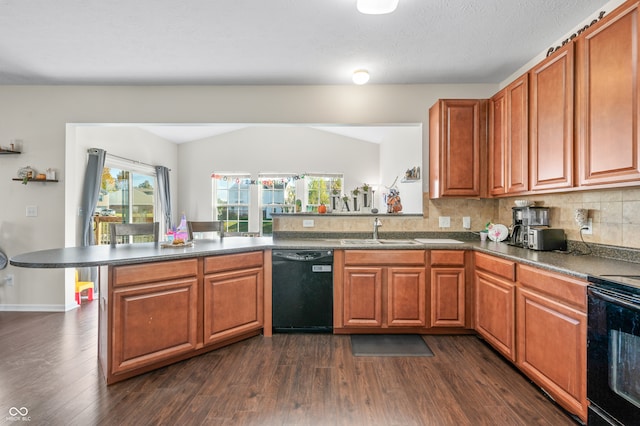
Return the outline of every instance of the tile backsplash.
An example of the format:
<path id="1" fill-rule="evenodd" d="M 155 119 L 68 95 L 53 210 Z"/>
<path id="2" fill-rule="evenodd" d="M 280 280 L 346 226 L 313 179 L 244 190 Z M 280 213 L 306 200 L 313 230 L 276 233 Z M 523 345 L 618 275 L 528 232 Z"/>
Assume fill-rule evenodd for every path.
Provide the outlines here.
<path id="1" fill-rule="evenodd" d="M 379 232 L 431 232 L 435 231 L 452 232 L 464 231 L 462 220 L 466 216 L 471 217 L 471 231 L 476 232 L 484 228 L 487 222 L 501 223 L 510 226 L 512 219 L 512 209 L 515 199 L 524 199 L 535 201 L 536 205 L 550 207 L 550 223 L 553 228 L 564 228 L 569 240 L 580 241 L 579 231 L 574 219 L 574 210 L 578 208 L 586 208 L 593 223 L 593 234 L 584 236 L 585 242 L 625 247 L 640 248 L 640 188 L 635 188 L 583 191 L 578 191 L 567 193 L 532 195 L 494 199 L 445 199 L 429 200 L 426 193 L 423 200 L 424 216 L 379 214 L 384 223 Z M 303 219 L 295 215 L 278 215 L 274 222 L 274 231 L 303 232 L 369 232 L 372 227 L 372 216 L 329 214 L 314 216 L 314 228 L 303 227 Z M 450 228 L 439 228 L 439 219 L 442 216 L 450 218 Z"/>

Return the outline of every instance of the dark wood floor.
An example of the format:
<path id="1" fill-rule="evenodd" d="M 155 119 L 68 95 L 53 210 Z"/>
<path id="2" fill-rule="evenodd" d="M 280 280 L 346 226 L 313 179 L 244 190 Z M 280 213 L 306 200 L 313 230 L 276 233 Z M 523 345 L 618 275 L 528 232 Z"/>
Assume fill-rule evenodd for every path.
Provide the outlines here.
<path id="1" fill-rule="evenodd" d="M 100 375 L 97 362 L 97 301 L 66 313 L 18 313 L 0 312 L 0 424 L 26 424 L 11 420 L 9 413 L 12 407 L 28 409 L 30 424 L 73 425 L 145 425 L 168 424 L 256 425 L 575 425 L 574 421 L 480 340 L 472 336 L 424 336 L 436 356 L 427 358 L 405 357 L 352 357 L 349 336 L 305 334 L 278 334 L 271 338 L 258 337 L 107 387 Z"/>

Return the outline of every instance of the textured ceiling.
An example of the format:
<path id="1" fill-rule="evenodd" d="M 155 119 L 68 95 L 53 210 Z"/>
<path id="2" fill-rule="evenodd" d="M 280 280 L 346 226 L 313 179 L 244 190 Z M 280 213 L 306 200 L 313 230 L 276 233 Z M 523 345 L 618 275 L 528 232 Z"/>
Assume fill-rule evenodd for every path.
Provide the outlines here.
<path id="1" fill-rule="evenodd" d="M 350 75 L 354 69 L 365 68 L 371 72 L 370 84 L 438 83 L 499 83 L 607 4 L 606 0 L 400 0 L 398 9 L 390 15 L 363 15 L 357 12 L 354 0 L 0 0 L 0 84 L 351 84 Z"/>

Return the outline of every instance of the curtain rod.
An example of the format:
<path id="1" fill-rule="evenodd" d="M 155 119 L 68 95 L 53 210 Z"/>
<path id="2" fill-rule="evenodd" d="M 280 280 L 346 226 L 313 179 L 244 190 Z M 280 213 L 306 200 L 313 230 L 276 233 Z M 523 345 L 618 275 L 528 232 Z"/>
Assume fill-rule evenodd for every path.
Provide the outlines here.
<path id="1" fill-rule="evenodd" d="M 123 160 L 131 162 L 135 164 L 139 164 L 155 168 L 156 166 L 136 160 L 133 160 L 128 158 L 113 154 L 107 152 L 107 155 Z M 93 148 L 88 150 L 89 153 L 91 153 L 93 149 Z M 171 171 L 171 168 L 167 170 Z"/>

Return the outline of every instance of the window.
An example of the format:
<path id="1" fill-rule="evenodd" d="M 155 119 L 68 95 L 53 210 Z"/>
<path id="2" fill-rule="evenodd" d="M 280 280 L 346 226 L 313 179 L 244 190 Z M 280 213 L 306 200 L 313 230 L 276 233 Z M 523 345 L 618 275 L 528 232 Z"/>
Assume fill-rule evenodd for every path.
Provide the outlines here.
<path id="1" fill-rule="evenodd" d="M 309 174 L 305 176 L 305 186 L 306 198 L 305 202 L 306 206 L 306 211 L 312 212 L 317 212 L 317 207 L 321 204 L 330 205 L 331 196 L 334 195 L 338 196 L 342 194 L 343 180 L 343 174 Z"/>
<path id="2" fill-rule="evenodd" d="M 229 172 L 231 173 L 212 173 L 212 181 L 214 220 L 221 220 L 225 222 L 225 231 L 266 235 L 271 235 L 273 231 L 273 213 L 292 213 L 302 211 L 315 212 L 320 204 L 331 205 L 331 194 L 340 195 L 343 187 L 343 174 L 322 174 L 300 175 L 285 173 L 260 173 L 257 180 L 253 180 L 249 173 Z"/>
<path id="3" fill-rule="evenodd" d="M 261 213 L 261 231 L 262 235 L 271 235 L 273 222 L 272 213 L 292 213 L 296 211 L 296 187 L 295 183 L 297 179 L 294 175 L 281 175 L 261 174 L 258 180 L 261 194 L 260 195 L 261 203 L 260 207 Z"/>
<path id="4" fill-rule="evenodd" d="M 229 173 L 225 174 L 213 174 L 214 208 L 215 220 L 221 220 L 225 222 L 225 232 L 249 232 L 249 213 L 251 198 L 251 176 L 248 174 Z"/>
<path id="5" fill-rule="evenodd" d="M 111 157 L 107 154 L 102 176 L 101 189 L 95 213 L 96 217 L 95 222 L 96 244 L 109 244 L 109 224 L 114 222 L 121 223 L 147 223 L 154 222 L 157 214 L 156 197 L 156 180 L 155 171 L 153 167 Z M 142 236 L 134 238 L 133 242 L 151 241 L 151 237 Z"/>

